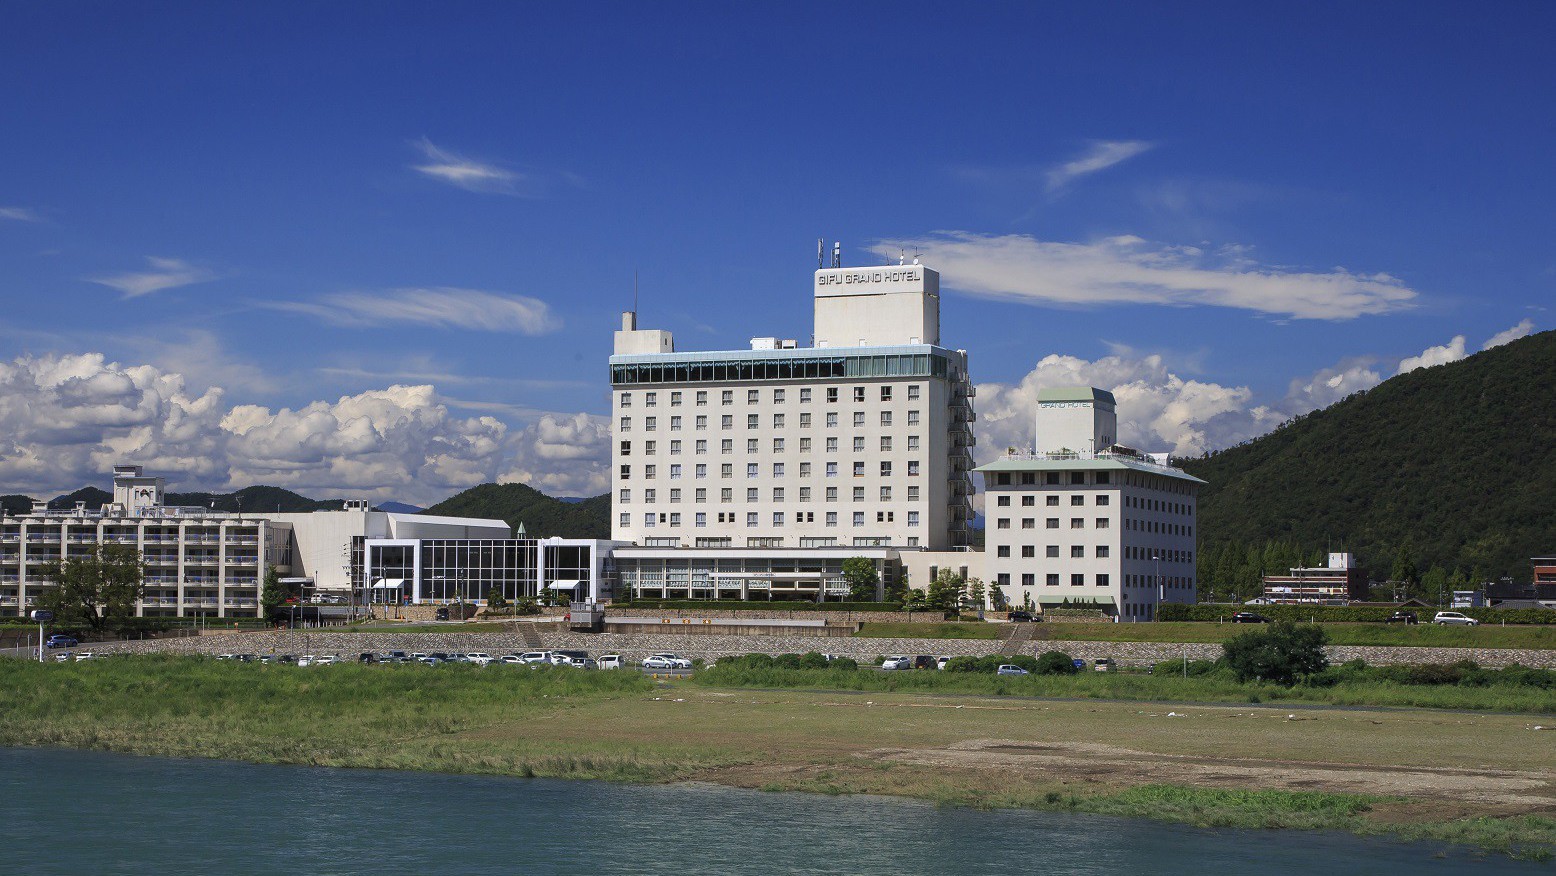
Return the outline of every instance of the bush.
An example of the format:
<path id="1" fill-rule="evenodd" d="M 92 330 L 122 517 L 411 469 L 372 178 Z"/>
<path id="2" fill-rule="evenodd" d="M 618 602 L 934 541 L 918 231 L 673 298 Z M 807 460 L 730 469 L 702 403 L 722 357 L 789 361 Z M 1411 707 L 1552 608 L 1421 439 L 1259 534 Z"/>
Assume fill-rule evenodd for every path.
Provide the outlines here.
<path id="1" fill-rule="evenodd" d="M 801 601 L 691 600 L 633 599 L 630 603 L 633 608 L 698 611 L 703 610 L 770 611 L 825 611 L 829 612 L 866 611 L 894 612 L 903 608 L 900 602 L 826 602 L 820 603 Z"/>
<path id="2" fill-rule="evenodd" d="M 1296 623 L 1315 621 L 1319 623 L 1382 622 L 1395 610 L 1393 606 L 1328 606 L 1266 605 L 1250 606 L 1215 604 L 1187 604 L 1167 603 L 1158 607 L 1157 620 L 1162 621 L 1225 622 L 1237 611 L 1251 610 L 1277 621 L 1284 620 Z M 1556 609 L 1516 609 L 1470 608 L 1457 610 L 1486 624 L 1527 624 L 1539 625 L 1556 624 Z M 1414 609 L 1423 623 L 1429 622 L 1434 613 L 1433 609 Z"/>
<path id="3" fill-rule="evenodd" d="M 1218 661 L 1206 660 L 1191 660 L 1186 663 L 1181 658 L 1157 662 L 1152 669 L 1152 675 L 1163 676 L 1182 676 L 1186 673 L 1189 677 L 1196 677 L 1210 675 L 1224 668 L 1224 664 Z"/>
<path id="4" fill-rule="evenodd" d="M 819 652 L 811 651 L 803 655 L 799 658 L 801 667 L 808 669 L 824 669 L 828 668 L 829 664 L 828 660 Z"/>
<path id="5" fill-rule="evenodd" d="M 832 668 L 840 670 L 853 671 L 859 669 L 859 664 L 854 659 L 845 657 L 840 657 L 833 659 L 829 665 Z"/>
<path id="6" fill-rule="evenodd" d="M 1073 660 L 1068 654 L 1056 651 L 1047 651 L 1034 660 L 1035 670 L 1038 674 L 1053 675 L 1074 674 L 1079 671 L 1074 665 Z"/>
<path id="7" fill-rule="evenodd" d="M 787 653 L 778 655 L 772 659 L 772 665 L 778 668 L 787 669 L 799 669 L 803 667 L 800 655 L 791 653 Z"/>
<path id="8" fill-rule="evenodd" d="M 1310 625 L 1294 625 L 1287 621 L 1277 621 L 1264 630 L 1254 630 L 1235 636 L 1223 644 L 1226 663 L 1236 674 L 1240 681 L 1264 680 L 1291 686 L 1300 678 L 1321 672 L 1329 665 L 1323 649 L 1327 637 L 1321 627 Z"/>

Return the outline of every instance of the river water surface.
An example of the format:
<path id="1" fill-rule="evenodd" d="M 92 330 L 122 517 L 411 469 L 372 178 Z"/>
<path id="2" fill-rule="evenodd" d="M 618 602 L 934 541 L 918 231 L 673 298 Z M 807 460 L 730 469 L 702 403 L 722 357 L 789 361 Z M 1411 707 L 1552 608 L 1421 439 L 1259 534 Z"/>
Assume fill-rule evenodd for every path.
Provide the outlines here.
<path id="1" fill-rule="evenodd" d="M 1103 874 L 1364 874 L 1549 873 L 1553 868 L 1431 844 L 1409 844 L 1330 833 L 1206 830 L 1139 820 L 1016 811 L 980 812 L 880 798 L 774 794 L 706 786 L 628 786 L 603 783 L 290 767 L 133 757 L 77 751 L 0 749 L 0 838 L 6 847 L 6 872 L 38 874 L 358 874 L 676 874 Z"/>

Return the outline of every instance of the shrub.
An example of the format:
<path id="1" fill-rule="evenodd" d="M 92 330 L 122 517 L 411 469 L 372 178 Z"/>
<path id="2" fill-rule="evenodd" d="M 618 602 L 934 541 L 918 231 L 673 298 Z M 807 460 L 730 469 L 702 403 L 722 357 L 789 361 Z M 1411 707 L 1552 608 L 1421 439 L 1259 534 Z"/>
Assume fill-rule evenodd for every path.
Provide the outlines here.
<path id="1" fill-rule="evenodd" d="M 1327 637 L 1321 627 L 1310 625 L 1294 625 L 1287 621 L 1277 621 L 1264 630 L 1254 630 L 1235 636 L 1224 643 L 1225 660 L 1241 681 L 1264 680 L 1292 686 L 1299 678 L 1321 672 L 1329 665 L 1323 649 Z"/>
<path id="2" fill-rule="evenodd" d="M 857 670 L 859 666 L 858 662 L 852 658 L 844 657 L 840 657 L 835 659 L 828 665 L 834 669 L 852 671 Z"/>
<path id="3" fill-rule="evenodd" d="M 826 658 L 819 652 L 811 651 L 803 655 L 799 658 L 801 667 L 808 669 L 823 669 L 828 668 L 829 664 Z"/>
<path id="4" fill-rule="evenodd" d="M 799 654 L 787 653 L 778 655 L 772 659 L 772 665 L 778 668 L 789 669 L 798 669 L 803 668 L 802 660 Z"/>
<path id="5" fill-rule="evenodd" d="M 1052 675 L 1073 674 L 1078 672 L 1069 654 L 1056 651 L 1047 651 L 1034 660 L 1035 670 L 1038 674 Z"/>
<path id="6" fill-rule="evenodd" d="M 980 658 L 968 656 L 957 656 L 948 661 L 944 671 L 951 672 L 973 672 L 980 671 Z"/>

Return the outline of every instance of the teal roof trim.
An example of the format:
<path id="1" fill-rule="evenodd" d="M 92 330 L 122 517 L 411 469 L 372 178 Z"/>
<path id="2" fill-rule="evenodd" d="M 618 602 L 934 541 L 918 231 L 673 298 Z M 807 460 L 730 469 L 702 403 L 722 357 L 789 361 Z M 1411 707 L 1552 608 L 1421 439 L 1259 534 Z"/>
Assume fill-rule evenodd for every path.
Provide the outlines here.
<path id="1" fill-rule="evenodd" d="M 1169 477 L 1200 484 L 1208 483 L 1179 469 L 1163 467 L 1122 457 L 1110 457 L 1097 459 L 1020 459 L 1002 458 L 978 467 L 973 470 L 985 474 L 1003 472 L 1031 472 L 1093 470 L 1130 470 Z"/>

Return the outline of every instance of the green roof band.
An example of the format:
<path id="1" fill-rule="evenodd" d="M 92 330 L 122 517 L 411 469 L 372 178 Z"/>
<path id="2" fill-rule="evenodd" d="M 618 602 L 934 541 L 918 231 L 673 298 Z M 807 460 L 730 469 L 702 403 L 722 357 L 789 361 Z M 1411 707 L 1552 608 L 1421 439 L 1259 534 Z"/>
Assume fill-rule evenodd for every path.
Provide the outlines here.
<path id="1" fill-rule="evenodd" d="M 1116 407 L 1115 397 L 1108 391 L 1091 387 L 1055 387 L 1039 391 L 1037 402 L 1102 402 Z"/>

